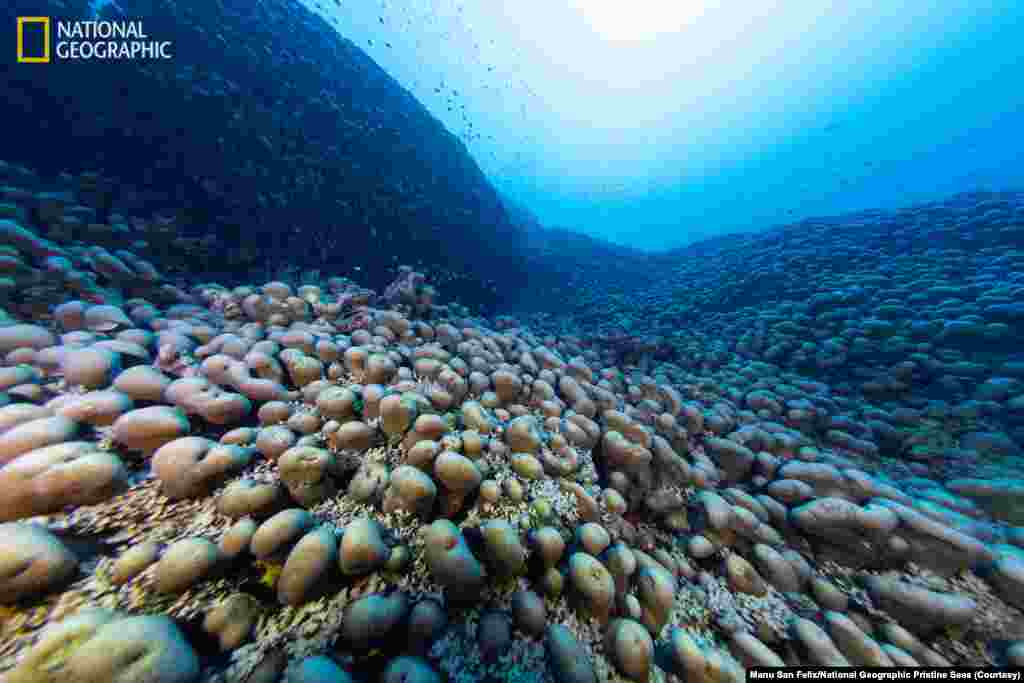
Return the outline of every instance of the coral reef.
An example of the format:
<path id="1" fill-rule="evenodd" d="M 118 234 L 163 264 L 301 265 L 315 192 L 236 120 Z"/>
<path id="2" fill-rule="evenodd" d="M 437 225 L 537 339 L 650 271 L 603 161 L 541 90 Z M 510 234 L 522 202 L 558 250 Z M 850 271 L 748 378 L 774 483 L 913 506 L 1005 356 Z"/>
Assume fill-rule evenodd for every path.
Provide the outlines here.
<path id="1" fill-rule="evenodd" d="M 873 405 L 864 386 L 831 384 L 827 375 L 811 378 L 730 325 L 720 325 L 720 343 L 682 332 L 657 343 L 533 331 L 528 317 L 481 318 L 439 301 L 428 273 L 404 267 L 380 294 L 341 277 L 232 286 L 223 283 L 178 284 L 173 297 L 153 280 L 112 274 L 103 255 L 52 229 L 36 210 L 44 198 L 29 190 L 8 193 L 0 243 L 22 278 L 56 257 L 68 260 L 50 279 L 42 314 L 23 300 L 9 304 L 0 327 L 0 667 L 12 681 L 63 680 L 255 682 L 320 680 L 740 681 L 746 666 L 1021 663 L 1024 650 L 1022 484 L 1004 477 L 1018 448 L 1004 428 L 1024 389 L 1011 379 L 1013 362 L 945 358 L 945 369 L 971 364 L 974 398 L 942 404 L 913 398 L 912 383 L 896 388 L 903 400 Z M 798 339 L 815 320 L 785 321 L 766 302 L 757 314 L 778 334 Z M 857 325 L 868 344 L 892 338 L 896 310 Z M 990 287 L 972 291 L 1003 312 L 991 290 L 1015 254 L 982 268 Z M 916 378 L 946 347 L 918 348 L 915 369 L 891 368 L 893 378 Z M 95 273 L 95 285 L 110 291 L 102 304 L 57 272 Z"/>
<path id="2" fill-rule="evenodd" d="M 18 16 L 89 17 L 113 22 L 131 16 L 151 27 L 153 39 L 172 43 L 173 60 L 77 60 L 63 69 L 24 70 L 13 59 L 0 65 L 8 103 L 4 117 L 9 130 L 4 155 L 33 167 L 47 179 L 70 170 L 97 213 L 79 215 L 65 228 L 114 253 L 136 239 L 133 221 L 108 218 L 112 202 L 145 217 L 152 258 L 163 267 L 230 284 L 273 281 L 315 271 L 348 274 L 381 292 L 396 277 L 392 267 L 409 262 L 444 273 L 431 286 L 459 292 L 463 304 L 493 309 L 503 296 L 494 283 L 522 277 L 520 239 L 499 197 L 465 145 L 355 42 L 341 36 L 311 5 L 291 0 L 221 0 L 217 2 L 157 0 L 10 0 L 0 5 L 0 18 L 13 26 Z M 136 268 L 115 254 L 96 257 L 111 274 Z M 43 196 L 43 215 L 62 201 Z M 240 279 L 240 271 L 262 275 Z"/>

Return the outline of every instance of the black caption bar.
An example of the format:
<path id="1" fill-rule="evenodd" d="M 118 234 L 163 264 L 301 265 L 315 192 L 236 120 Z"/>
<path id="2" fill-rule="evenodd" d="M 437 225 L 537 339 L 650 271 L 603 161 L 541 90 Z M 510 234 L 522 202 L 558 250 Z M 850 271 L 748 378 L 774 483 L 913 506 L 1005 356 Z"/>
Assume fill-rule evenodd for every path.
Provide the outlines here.
<path id="1" fill-rule="evenodd" d="M 961 667 L 889 667 L 867 668 L 829 667 L 754 667 L 747 670 L 747 682 L 768 681 L 854 680 L 901 681 L 1022 681 L 1022 670 L 1018 668 L 987 667 L 983 668 Z"/>

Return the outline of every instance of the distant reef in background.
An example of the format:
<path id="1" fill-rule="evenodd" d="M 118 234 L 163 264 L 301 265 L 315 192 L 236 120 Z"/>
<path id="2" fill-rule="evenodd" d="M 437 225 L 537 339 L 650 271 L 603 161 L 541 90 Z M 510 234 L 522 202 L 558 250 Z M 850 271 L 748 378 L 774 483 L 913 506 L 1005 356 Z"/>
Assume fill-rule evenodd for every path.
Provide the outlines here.
<path id="1" fill-rule="evenodd" d="M 149 39 L 173 41 L 171 61 L 66 61 L 41 66 L 4 60 L 6 157 L 50 175 L 96 170 L 107 176 L 107 190 L 118 206 L 173 215 L 186 233 L 215 233 L 220 243 L 216 262 L 194 264 L 196 271 L 226 281 L 250 276 L 252 269 L 343 272 L 380 288 L 400 263 L 431 271 L 440 291 L 485 311 L 518 294 L 494 283 L 524 282 L 522 239 L 497 194 L 461 142 L 361 50 L 294 0 L 119 0 L 103 7 L 100 18 L 140 20 Z M 0 8 L 4 26 L 15 27 L 15 17 L 48 14 L 54 21 L 91 18 L 87 0 L 13 0 Z M 8 47 L 14 53 L 14 30 Z"/>

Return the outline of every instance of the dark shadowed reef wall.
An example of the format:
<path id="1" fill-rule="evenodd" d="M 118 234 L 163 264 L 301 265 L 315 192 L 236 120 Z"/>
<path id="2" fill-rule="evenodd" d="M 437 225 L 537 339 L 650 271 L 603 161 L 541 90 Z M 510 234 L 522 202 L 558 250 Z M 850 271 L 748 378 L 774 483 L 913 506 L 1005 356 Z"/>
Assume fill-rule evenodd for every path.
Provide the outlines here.
<path id="1" fill-rule="evenodd" d="M 180 216 L 183 231 L 215 232 L 224 246 L 222 260 L 196 264 L 197 272 L 242 278 L 257 267 L 331 270 L 355 276 L 369 286 L 380 287 L 391 277 L 388 269 L 406 262 L 433 271 L 442 293 L 483 309 L 506 303 L 522 290 L 524 264 L 519 230 L 512 225 L 499 198 L 465 148 L 405 90 L 355 46 L 293 0 L 120 0 L 104 9 L 101 18 L 141 20 L 150 39 L 174 41 L 170 61 L 15 63 L 15 17 L 44 15 L 69 20 L 90 18 L 85 0 L 7 0 L 1 8 L 4 58 L 0 62 L 4 94 L 1 159 L 33 167 L 46 174 L 99 170 L 111 177 L 110 193 L 131 193 L 133 202 Z"/>

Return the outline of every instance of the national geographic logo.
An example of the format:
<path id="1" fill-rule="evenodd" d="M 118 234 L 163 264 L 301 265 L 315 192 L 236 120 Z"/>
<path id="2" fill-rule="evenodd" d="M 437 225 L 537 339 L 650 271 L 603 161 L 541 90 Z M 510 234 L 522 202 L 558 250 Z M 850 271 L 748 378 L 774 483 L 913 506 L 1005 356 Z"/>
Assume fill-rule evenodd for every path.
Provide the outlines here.
<path id="1" fill-rule="evenodd" d="M 50 17 L 17 17 L 17 62 L 22 63 L 47 63 L 51 62 L 50 45 Z"/>
<path id="2" fill-rule="evenodd" d="M 143 28 L 142 21 L 60 20 L 51 22 L 51 17 L 17 17 L 17 63 L 50 63 L 54 59 L 60 61 L 164 60 L 172 59 L 172 42 L 152 40 Z M 56 24 L 56 35 L 52 36 L 51 23 Z"/>

